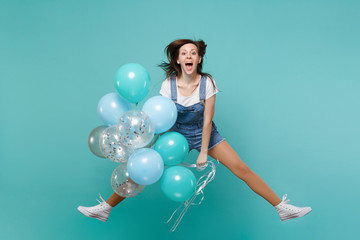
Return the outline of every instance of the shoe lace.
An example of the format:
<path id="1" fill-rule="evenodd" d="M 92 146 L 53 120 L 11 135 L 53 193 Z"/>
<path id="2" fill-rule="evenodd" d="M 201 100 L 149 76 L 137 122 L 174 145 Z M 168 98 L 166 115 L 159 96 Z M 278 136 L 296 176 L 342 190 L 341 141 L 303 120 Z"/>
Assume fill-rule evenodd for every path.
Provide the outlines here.
<path id="1" fill-rule="evenodd" d="M 99 196 L 102 201 L 101 203 L 97 198 L 96 200 L 101 204 L 105 203 L 106 202 L 102 197 L 100 193 L 99 192 Z"/>
<path id="2" fill-rule="evenodd" d="M 288 198 L 286 201 L 287 195 L 288 194 L 284 194 L 282 198 L 282 202 L 287 203 L 291 202 L 290 201 Z"/>

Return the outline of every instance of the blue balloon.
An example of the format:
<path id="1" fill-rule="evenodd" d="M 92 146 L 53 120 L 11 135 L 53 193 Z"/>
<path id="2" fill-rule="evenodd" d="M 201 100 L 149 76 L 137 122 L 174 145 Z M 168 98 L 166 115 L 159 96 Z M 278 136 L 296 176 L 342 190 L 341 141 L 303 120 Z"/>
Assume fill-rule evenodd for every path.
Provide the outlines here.
<path id="1" fill-rule="evenodd" d="M 103 122 L 109 126 L 117 124 L 119 119 L 123 114 L 131 109 L 131 105 L 123 98 L 122 98 L 118 93 L 115 92 L 107 94 L 101 98 L 98 104 L 97 109 L 98 114 Z"/>
<path id="2" fill-rule="evenodd" d="M 196 178 L 192 171 L 182 166 L 173 166 L 175 167 L 170 167 L 164 171 L 164 173 L 160 181 L 160 186 L 163 193 L 170 199 L 174 201 L 181 202 L 189 200 L 195 193 L 197 184 Z"/>
<path id="3" fill-rule="evenodd" d="M 160 96 L 154 96 L 146 101 L 142 107 L 142 111 L 146 113 L 150 118 L 155 127 L 155 132 L 156 134 L 165 132 L 171 128 L 174 124 L 176 122 L 177 116 L 177 109 L 175 104 L 173 101 L 166 97 Z"/>
<path id="4" fill-rule="evenodd" d="M 165 133 L 159 137 L 159 138 L 156 142 L 153 148 L 155 150 L 161 155 L 165 165 L 170 166 L 177 165 L 181 163 L 185 160 L 188 155 L 189 149 L 189 145 L 187 139 L 181 134 L 177 132 L 171 131 Z"/>
<path id="5" fill-rule="evenodd" d="M 120 95 L 128 101 L 132 103 L 137 103 L 143 100 L 149 92 L 150 82 L 151 81 L 150 76 L 146 69 L 142 65 L 135 63 L 129 63 L 120 67 L 116 73 L 115 80 L 115 86 Z"/>
<path id="6" fill-rule="evenodd" d="M 143 185 L 150 185 L 158 181 L 161 177 L 163 173 L 164 168 L 164 164 L 160 154 L 154 150 L 149 148 L 142 148 L 135 151 L 130 157 L 128 161 L 127 166 L 128 172 L 131 179 L 138 184 Z"/>

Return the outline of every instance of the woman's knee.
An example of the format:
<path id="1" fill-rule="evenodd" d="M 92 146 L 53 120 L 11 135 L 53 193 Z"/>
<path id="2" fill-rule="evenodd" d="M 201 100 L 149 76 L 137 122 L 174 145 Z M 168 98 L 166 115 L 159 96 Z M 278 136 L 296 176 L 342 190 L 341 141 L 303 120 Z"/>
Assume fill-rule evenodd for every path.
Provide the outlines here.
<path id="1" fill-rule="evenodd" d="M 236 164 L 234 167 L 234 171 L 235 175 L 236 175 L 243 180 L 244 180 L 253 173 L 252 171 L 246 164 L 242 163 L 240 164 Z"/>

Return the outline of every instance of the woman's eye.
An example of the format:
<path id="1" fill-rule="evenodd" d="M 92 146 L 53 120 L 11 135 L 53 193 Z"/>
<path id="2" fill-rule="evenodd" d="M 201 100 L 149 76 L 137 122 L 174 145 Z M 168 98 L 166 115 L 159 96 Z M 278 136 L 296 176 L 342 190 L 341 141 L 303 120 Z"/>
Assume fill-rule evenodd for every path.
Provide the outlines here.
<path id="1" fill-rule="evenodd" d="M 185 55 L 184 51 L 182 54 L 183 55 Z"/>
<path id="2" fill-rule="evenodd" d="M 196 55 L 196 52 L 191 53 L 194 55 Z"/>

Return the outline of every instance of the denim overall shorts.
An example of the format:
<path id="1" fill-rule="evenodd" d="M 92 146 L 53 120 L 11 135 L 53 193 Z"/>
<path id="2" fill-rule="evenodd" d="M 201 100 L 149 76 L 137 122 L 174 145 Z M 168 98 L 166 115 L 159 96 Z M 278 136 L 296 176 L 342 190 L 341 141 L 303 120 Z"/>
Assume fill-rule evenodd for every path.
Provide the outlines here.
<path id="1" fill-rule="evenodd" d="M 171 98 L 174 102 L 176 106 L 178 113 L 177 119 L 170 131 L 175 131 L 180 133 L 187 139 L 189 146 L 189 152 L 194 149 L 201 151 L 202 136 L 203 126 L 203 116 L 205 108 L 204 103 L 205 98 L 206 82 L 206 75 L 201 76 L 199 96 L 200 102 L 190 106 L 186 107 L 181 105 L 177 103 L 177 91 L 176 80 L 175 76 L 170 77 L 171 93 Z M 209 150 L 225 139 L 220 135 L 214 122 L 212 120 L 212 126 L 211 135 L 208 148 Z"/>

